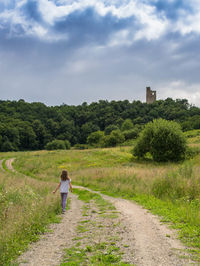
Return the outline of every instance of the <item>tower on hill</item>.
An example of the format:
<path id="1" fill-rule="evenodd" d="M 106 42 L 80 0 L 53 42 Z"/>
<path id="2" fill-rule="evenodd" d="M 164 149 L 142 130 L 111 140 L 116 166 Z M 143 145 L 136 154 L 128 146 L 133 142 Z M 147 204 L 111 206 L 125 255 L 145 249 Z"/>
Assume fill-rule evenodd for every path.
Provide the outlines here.
<path id="1" fill-rule="evenodd" d="M 156 101 L 156 91 L 152 91 L 150 87 L 146 87 L 146 103 L 149 104 L 150 104 Z"/>

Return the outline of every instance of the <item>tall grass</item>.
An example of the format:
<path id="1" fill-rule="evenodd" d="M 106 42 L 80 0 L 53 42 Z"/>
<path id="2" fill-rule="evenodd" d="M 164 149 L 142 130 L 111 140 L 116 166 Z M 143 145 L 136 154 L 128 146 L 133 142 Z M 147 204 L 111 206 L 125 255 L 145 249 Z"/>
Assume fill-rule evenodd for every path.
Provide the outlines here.
<path id="1" fill-rule="evenodd" d="M 14 259 L 24 251 L 29 242 L 37 240 L 39 235 L 44 232 L 47 224 L 54 221 L 57 221 L 56 215 L 59 211 L 59 198 L 52 195 L 52 191 L 55 187 L 54 183 L 40 182 L 36 180 L 8 172 L 9 173 L 0 173 L 0 265 L 10 265 L 12 260 Z"/>

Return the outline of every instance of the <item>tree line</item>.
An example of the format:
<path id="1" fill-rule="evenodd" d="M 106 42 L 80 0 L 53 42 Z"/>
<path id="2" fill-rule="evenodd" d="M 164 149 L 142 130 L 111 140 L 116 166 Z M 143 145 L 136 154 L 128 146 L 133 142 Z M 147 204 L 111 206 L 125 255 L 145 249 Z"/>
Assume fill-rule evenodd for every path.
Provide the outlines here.
<path id="1" fill-rule="evenodd" d="M 59 106 L 47 106 L 41 102 L 28 103 L 23 100 L 15 101 L 0 101 L 0 151 L 9 151 L 40 150 L 48 147 L 52 147 L 52 142 L 63 140 L 62 144 L 67 148 L 76 145 L 82 145 L 88 143 L 93 144 L 101 136 L 104 141 L 104 146 L 113 146 L 117 144 L 116 138 L 120 139 L 121 142 L 132 138 L 136 138 L 139 132 L 145 124 L 156 119 L 161 118 L 178 122 L 184 131 L 194 129 L 200 129 L 200 108 L 190 105 L 186 99 L 179 99 L 175 100 L 168 98 L 165 100 L 158 100 L 152 104 L 148 104 L 137 101 L 129 102 L 128 100 L 118 101 L 112 101 L 102 100 L 88 104 L 85 102 L 81 105 L 76 106 L 63 104 Z"/>

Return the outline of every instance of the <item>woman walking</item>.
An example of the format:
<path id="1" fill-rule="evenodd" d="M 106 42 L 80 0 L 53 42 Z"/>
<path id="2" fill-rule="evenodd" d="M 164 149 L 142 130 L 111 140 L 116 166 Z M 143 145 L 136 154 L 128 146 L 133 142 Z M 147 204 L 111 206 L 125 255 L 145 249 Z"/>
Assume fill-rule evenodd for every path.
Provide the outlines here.
<path id="1" fill-rule="evenodd" d="M 71 180 L 68 175 L 68 172 L 65 170 L 63 170 L 60 177 L 61 178 L 60 182 L 56 188 L 53 192 L 53 193 L 57 193 L 56 192 L 60 187 L 61 201 L 62 212 L 64 215 L 66 207 L 67 197 L 69 191 L 69 187 L 71 192 L 72 192 L 72 189 Z"/>

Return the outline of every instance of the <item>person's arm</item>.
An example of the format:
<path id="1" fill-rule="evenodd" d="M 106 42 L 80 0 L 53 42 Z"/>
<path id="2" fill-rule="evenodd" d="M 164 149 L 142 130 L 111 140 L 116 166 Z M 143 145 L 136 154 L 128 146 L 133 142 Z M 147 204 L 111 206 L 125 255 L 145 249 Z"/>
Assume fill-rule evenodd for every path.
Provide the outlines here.
<path id="1" fill-rule="evenodd" d="M 73 192 L 73 187 L 72 189 L 71 180 L 69 183 L 70 191 Z"/>
<path id="2" fill-rule="evenodd" d="M 60 187 L 61 183 L 59 183 L 55 190 L 53 191 L 54 195 L 56 192 Z"/>

